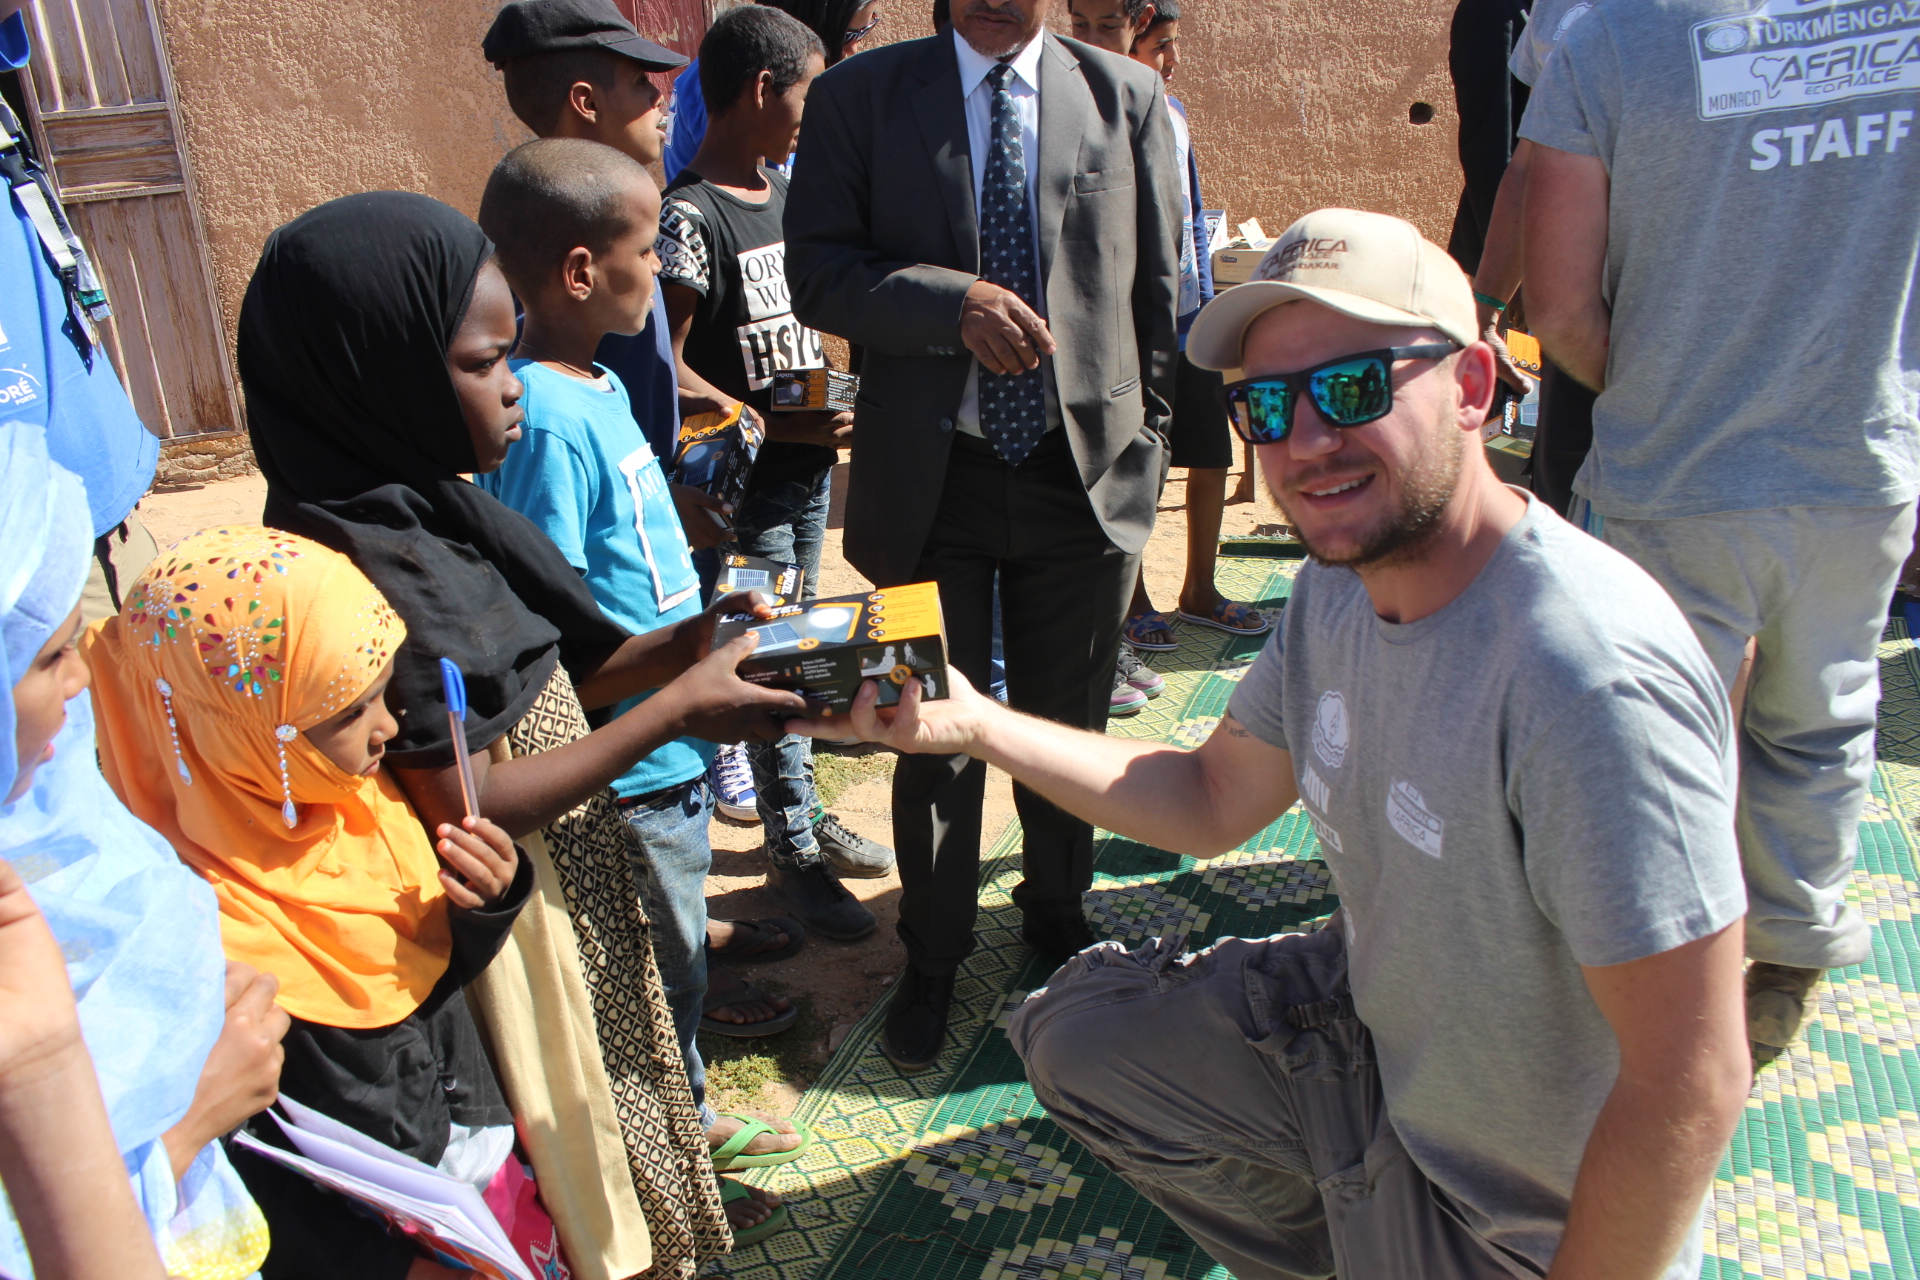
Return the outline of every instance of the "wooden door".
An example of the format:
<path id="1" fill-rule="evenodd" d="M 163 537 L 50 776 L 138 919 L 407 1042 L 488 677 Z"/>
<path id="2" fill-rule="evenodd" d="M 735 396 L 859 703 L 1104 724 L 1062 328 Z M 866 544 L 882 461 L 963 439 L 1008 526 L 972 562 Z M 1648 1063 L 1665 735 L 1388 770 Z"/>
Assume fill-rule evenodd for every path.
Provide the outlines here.
<path id="1" fill-rule="evenodd" d="M 106 287 L 114 314 L 101 334 L 143 423 L 164 441 L 239 431 L 243 421 L 193 188 L 182 144 L 172 84 L 153 0 L 32 0 L 26 11 L 34 45 L 27 95 L 32 127 L 68 215 Z"/>

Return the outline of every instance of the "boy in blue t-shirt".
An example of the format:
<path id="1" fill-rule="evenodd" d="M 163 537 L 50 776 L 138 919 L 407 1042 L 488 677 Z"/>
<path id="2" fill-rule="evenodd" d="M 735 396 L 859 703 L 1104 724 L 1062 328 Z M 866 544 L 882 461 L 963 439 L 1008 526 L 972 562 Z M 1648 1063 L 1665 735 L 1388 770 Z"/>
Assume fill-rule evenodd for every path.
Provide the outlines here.
<path id="1" fill-rule="evenodd" d="M 525 423 L 499 470 L 476 481 L 539 526 L 581 574 L 606 615 L 637 634 L 679 621 L 702 609 L 700 584 L 664 472 L 632 411 L 623 383 L 593 357 L 604 333 L 636 333 L 646 321 L 659 264 L 653 248 L 659 217 L 659 191 L 641 165 L 614 148 L 578 139 L 541 139 L 512 151 L 493 172 L 483 197 L 479 220 L 497 246 L 499 263 L 524 307 L 524 325 L 512 367 L 524 386 Z M 714 801 L 705 776 L 714 748 L 703 740 L 679 739 L 646 756 L 612 784 L 619 809 L 639 837 L 654 945 L 695 1098 L 711 1141 L 739 1130 L 739 1117 L 717 1117 L 704 1100 L 704 1070 L 694 1037 L 700 1026 L 725 1034 L 763 1036 L 790 1026 L 798 1014 L 784 998 L 769 998 L 725 970 L 716 971 L 709 991 L 705 879 L 712 862 L 708 831 Z M 747 1206 L 730 1203 L 730 1219 Z"/>

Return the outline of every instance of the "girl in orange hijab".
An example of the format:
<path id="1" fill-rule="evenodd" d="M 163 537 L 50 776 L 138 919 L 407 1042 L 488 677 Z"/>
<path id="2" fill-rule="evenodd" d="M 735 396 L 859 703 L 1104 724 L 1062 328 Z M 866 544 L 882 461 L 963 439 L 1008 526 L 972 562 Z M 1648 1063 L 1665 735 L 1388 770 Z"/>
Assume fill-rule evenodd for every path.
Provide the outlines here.
<path id="1" fill-rule="evenodd" d="M 281 1092 L 404 1152 L 483 1188 L 512 1149 L 511 1117 L 460 991 L 495 955 L 532 886 L 530 869 L 498 826 L 477 817 L 429 836 L 379 761 L 397 727 L 382 698 L 406 627 L 348 558 L 304 538 L 253 526 L 196 533 L 158 560 L 129 592 L 122 612 L 90 630 L 82 649 L 92 668 L 102 770 L 131 810 L 161 833 L 215 888 L 226 953 L 280 979 L 280 1004 L 292 1015 Z M 267 1217 L 273 1240 L 266 1276 L 341 1275 L 419 1279 L 451 1273 L 272 1162 L 235 1150 L 235 1163 Z M 255 1136 L 284 1145 L 271 1121 L 255 1120 Z"/>

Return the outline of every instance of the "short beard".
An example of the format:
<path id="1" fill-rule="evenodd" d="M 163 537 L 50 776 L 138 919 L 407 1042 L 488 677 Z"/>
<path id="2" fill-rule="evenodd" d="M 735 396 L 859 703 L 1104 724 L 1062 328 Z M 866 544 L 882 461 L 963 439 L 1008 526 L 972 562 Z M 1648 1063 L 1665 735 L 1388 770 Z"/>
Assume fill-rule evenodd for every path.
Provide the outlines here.
<path id="1" fill-rule="evenodd" d="M 1292 521 L 1310 557 L 1321 564 L 1353 569 L 1394 567 L 1421 560 L 1457 487 L 1467 442 L 1463 432 L 1447 430 L 1437 450 L 1416 460 L 1404 476 L 1402 500 L 1394 514 L 1347 554 L 1333 555 L 1313 543 L 1298 520 Z"/>
<path id="2" fill-rule="evenodd" d="M 1036 30 L 1024 39 L 1019 39 L 1003 48 L 995 49 L 982 48 L 962 33 L 962 37 L 971 49 L 983 57 L 997 61 L 1008 60 L 1020 52 L 1035 39 L 1039 39 L 1044 28 L 1044 23 L 1041 29 Z"/>

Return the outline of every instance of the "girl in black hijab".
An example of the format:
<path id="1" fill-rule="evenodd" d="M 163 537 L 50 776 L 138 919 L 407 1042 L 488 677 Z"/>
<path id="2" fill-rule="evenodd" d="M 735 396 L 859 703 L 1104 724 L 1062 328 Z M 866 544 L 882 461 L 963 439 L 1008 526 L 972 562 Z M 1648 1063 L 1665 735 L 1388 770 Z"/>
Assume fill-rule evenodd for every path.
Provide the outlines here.
<path id="1" fill-rule="evenodd" d="M 639 901 L 633 832 L 614 810 L 607 786 L 639 759 L 681 735 L 721 741 L 778 736 L 781 717 L 805 713 L 799 696 L 743 683 L 732 670 L 746 648 L 709 654 L 713 614 L 633 637 L 604 617 L 579 577 L 539 528 L 462 477 L 498 467 L 518 433 L 520 386 L 506 366 L 514 334 L 511 296 L 481 229 L 450 207 L 420 195 L 380 191 L 329 201 L 271 234 L 242 304 L 237 351 L 254 446 L 269 487 L 264 520 L 344 552 L 383 593 L 409 627 L 386 698 L 401 727 L 385 758 L 430 831 L 462 819 L 462 803 L 437 659 L 450 658 L 463 669 L 470 706 L 466 728 L 482 813 L 518 838 L 540 829 L 573 919 L 605 1064 L 660 1277 L 689 1274 L 728 1243 L 705 1138 L 689 1092 Z M 590 733 L 581 706 L 602 707 L 655 687 L 660 692 Z M 504 736 L 514 758 L 490 762 L 487 749 Z"/>

